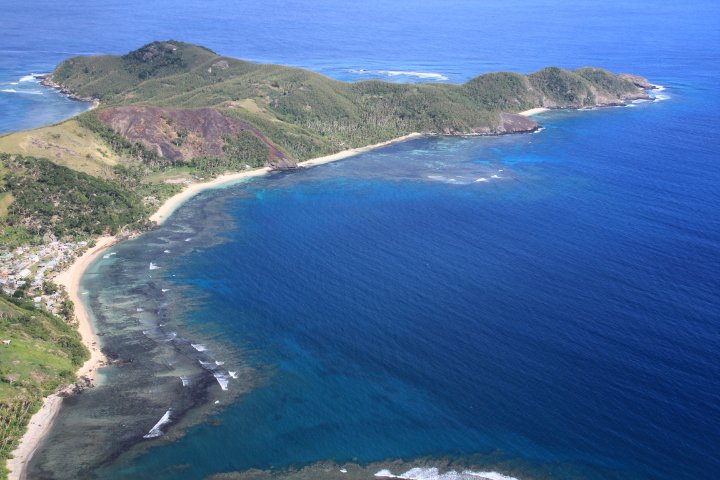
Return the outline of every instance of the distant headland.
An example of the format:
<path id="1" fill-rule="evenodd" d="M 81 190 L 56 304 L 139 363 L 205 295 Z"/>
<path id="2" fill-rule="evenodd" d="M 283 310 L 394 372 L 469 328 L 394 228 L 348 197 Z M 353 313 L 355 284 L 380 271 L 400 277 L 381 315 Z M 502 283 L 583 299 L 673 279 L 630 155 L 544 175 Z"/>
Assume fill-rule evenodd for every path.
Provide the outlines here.
<path id="1" fill-rule="evenodd" d="M 480 75 L 461 85 L 439 83 L 425 84 L 401 84 L 378 81 L 340 82 L 306 70 L 278 65 L 260 64 L 220 56 L 206 48 L 174 41 L 152 43 L 123 56 L 107 55 L 69 58 L 43 81 L 79 99 L 102 102 L 103 108 L 94 115 L 86 115 L 85 125 L 96 130 L 108 128 L 131 142 L 139 142 L 163 164 L 183 163 L 198 157 L 224 157 L 228 167 L 233 168 L 231 143 L 239 136 L 254 147 L 245 157 L 251 167 L 266 163 L 289 168 L 297 161 L 385 141 L 414 132 L 453 135 L 503 134 L 534 131 L 539 125 L 517 113 L 536 108 L 586 108 L 622 105 L 631 100 L 649 98 L 645 90 L 653 87 L 645 78 L 626 74 L 614 75 L 602 69 L 588 67 L 570 71 L 551 66 L 529 75 L 505 72 Z"/>

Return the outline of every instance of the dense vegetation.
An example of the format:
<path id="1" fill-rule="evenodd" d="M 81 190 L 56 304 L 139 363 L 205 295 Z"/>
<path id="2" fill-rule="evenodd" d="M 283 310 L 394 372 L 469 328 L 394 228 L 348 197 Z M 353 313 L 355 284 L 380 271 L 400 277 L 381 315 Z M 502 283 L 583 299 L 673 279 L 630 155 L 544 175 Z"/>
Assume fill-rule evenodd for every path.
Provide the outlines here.
<path id="1" fill-rule="evenodd" d="M 196 157 L 190 162 L 190 166 L 196 171 L 204 176 L 213 176 L 230 171 L 237 171 L 249 168 L 257 168 L 263 166 L 267 160 L 268 156 L 268 147 L 263 143 L 254 135 L 247 131 L 242 131 L 234 137 L 228 136 L 225 137 L 224 156 L 210 156 Z"/>
<path id="2" fill-rule="evenodd" d="M 35 237 L 42 237 L 50 233 L 57 238 L 98 235 L 106 232 L 115 233 L 122 227 L 142 221 L 144 212 L 139 198 L 116 183 L 88 175 L 53 163 L 48 160 L 0 153 L 0 160 L 6 172 L 2 184 L 2 191 L 11 193 L 14 198 L 1 225 L 13 232 L 22 230 Z"/>
<path id="3" fill-rule="evenodd" d="M 254 135 L 247 131 L 242 131 L 234 137 L 226 136 L 225 139 L 224 153 L 229 162 L 233 162 L 229 165 L 240 167 L 247 166 L 255 168 L 264 165 L 268 157 L 268 148 Z"/>
<path id="4" fill-rule="evenodd" d="M 53 392 L 60 386 L 74 381 L 76 369 L 89 357 L 89 353 L 81 342 L 78 332 L 62 319 L 36 309 L 27 301 L 8 297 L 0 293 L 0 339 L 11 341 L 9 345 L 0 344 L 0 478 L 4 478 L 7 472 L 5 464 L 33 413 L 40 407 L 43 397 Z"/>

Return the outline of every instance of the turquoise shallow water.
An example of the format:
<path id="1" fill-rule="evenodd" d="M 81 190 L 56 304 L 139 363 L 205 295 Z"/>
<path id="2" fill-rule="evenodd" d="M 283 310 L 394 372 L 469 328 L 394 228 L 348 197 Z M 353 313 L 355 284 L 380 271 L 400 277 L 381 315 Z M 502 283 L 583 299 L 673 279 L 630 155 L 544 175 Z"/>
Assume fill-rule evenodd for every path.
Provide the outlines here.
<path id="1" fill-rule="evenodd" d="M 218 472 L 309 464 L 325 460 L 372 462 L 386 459 L 491 454 L 489 463 L 518 478 L 599 478 L 712 479 L 720 466 L 714 453 L 720 441 L 720 289 L 720 214 L 716 80 L 719 71 L 717 5 L 699 1 L 690 6 L 581 2 L 560 8 L 554 3 L 458 2 L 418 6 L 402 2 L 339 6 L 327 3 L 189 4 L 177 8 L 100 1 L 77 11 L 44 4 L 54 20 L 37 20 L 25 5 L 8 7 L 9 28 L 0 46 L 6 53 L 0 65 L 16 69 L 7 79 L 51 65 L 68 52 L 125 51 L 157 37 L 201 42 L 225 54 L 304 66 L 344 79 L 380 77 L 406 81 L 430 73 L 460 82 L 480 72 L 501 69 L 528 71 L 550 64 L 573 68 L 589 64 L 642 74 L 667 87 L 664 101 L 596 111 L 543 114 L 537 118 L 546 129 L 537 134 L 497 138 L 415 140 L 340 162 L 290 174 L 282 174 L 203 194 L 180 209 L 163 228 L 119 246 L 93 266 L 84 280 L 106 347 L 124 363 L 106 370 L 110 383 L 70 401 L 31 467 L 35 478 L 199 478 Z M 170 409 L 170 421 L 159 439 L 142 439 Z M 202 421 L 184 430 L 186 411 L 203 413 Z M 89 35 L 68 35 L 71 26 Z"/>

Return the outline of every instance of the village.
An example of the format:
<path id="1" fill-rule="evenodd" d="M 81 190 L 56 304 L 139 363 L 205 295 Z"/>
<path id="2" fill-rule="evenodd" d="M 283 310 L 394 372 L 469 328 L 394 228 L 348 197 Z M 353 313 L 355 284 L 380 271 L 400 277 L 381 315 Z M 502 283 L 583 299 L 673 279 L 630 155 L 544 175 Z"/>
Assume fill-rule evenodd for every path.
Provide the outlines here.
<path id="1" fill-rule="evenodd" d="M 53 278 L 59 273 L 68 267 L 77 256 L 88 247 L 88 241 L 68 242 L 53 241 L 44 245 L 18 247 L 10 251 L 0 251 L 0 288 L 7 296 L 31 299 L 36 308 L 43 308 L 56 315 L 65 316 L 66 300 L 66 294 L 53 283 Z"/>

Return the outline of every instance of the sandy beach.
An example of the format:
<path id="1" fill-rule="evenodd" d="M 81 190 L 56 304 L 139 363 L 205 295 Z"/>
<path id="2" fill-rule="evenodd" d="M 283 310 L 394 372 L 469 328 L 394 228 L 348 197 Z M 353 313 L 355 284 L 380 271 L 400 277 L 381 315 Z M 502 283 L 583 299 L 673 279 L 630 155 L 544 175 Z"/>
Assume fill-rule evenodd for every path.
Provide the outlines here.
<path id="1" fill-rule="evenodd" d="M 69 268 L 55 277 L 56 282 L 64 287 L 74 304 L 78 327 L 83 342 L 90 352 L 91 356 L 77 372 L 78 377 L 88 377 L 96 384 L 96 371 L 105 364 L 106 359 L 102 352 L 92 321 L 90 313 L 86 308 L 80 297 L 80 281 L 87 267 L 105 250 L 119 241 L 116 236 L 104 236 L 96 239 L 96 244 L 73 262 Z M 62 405 L 62 398 L 56 394 L 45 398 L 42 408 L 31 418 L 27 429 L 8 464 L 10 480 L 25 480 L 25 467 L 49 430 Z M 207 182 L 191 184 L 184 190 L 166 200 L 149 219 L 161 225 L 182 204 L 204 190 L 215 188 L 246 179 L 265 175 L 271 171 L 270 166 L 244 172 L 225 174 Z M 419 132 L 407 135 L 384 142 L 362 147 L 345 150 L 337 153 L 300 162 L 298 167 L 311 167 L 344 159 L 368 151 L 422 136 Z"/>
<path id="2" fill-rule="evenodd" d="M 13 453 L 13 457 L 7 461 L 7 466 L 9 470 L 9 480 L 22 480 L 26 479 L 25 470 L 26 465 L 39 445 L 41 440 L 47 433 L 52 425 L 55 418 L 60 409 L 62 398 L 56 393 L 45 398 L 43 404 L 38 412 L 31 417 L 26 434 L 22 438 L 17 448 Z"/>
<path id="3" fill-rule="evenodd" d="M 535 108 L 534 108 L 520 112 L 519 111 L 519 115 L 528 116 L 530 116 L 548 111 L 550 110 L 549 108 L 539 107 Z"/>
<path id="4" fill-rule="evenodd" d="M 116 243 L 117 237 L 111 236 L 97 238 L 95 245 L 87 250 L 71 264 L 69 268 L 55 277 L 55 281 L 65 288 L 75 307 L 75 314 L 78 321 L 78 328 L 83 342 L 90 352 L 90 357 L 76 372 L 78 378 L 87 377 L 95 384 L 95 376 L 97 369 L 104 365 L 106 359 L 100 349 L 90 315 L 80 298 L 80 281 L 85 270 L 94 259 L 106 249 Z M 31 417 L 26 433 L 22 437 L 18 446 L 13 453 L 13 457 L 8 462 L 8 467 L 10 471 L 9 480 L 19 480 L 25 478 L 24 470 L 28 462 L 49 430 L 62 405 L 62 398 L 56 393 L 45 398 L 40 410 Z"/>
<path id="5" fill-rule="evenodd" d="M 182 204 L 199 193 L 205 190 L 219 187 L 246 179 L 265 175 L 271 171 L 270 166 L 258 169 L 222 175 L 208 182 L 191 184 L 183 191 L 167 199 L 149 219 L 159 224 L 163 223 Z M 344 159 L 368 151 L 422 136 L 420 133 L 413 133 L 383 142 L 363 147 L 348 149 L 337 153 L 300 162 L 297 167 L 311 167 Z"/>
<path id="6" fill-rule="evenodd" d="M 75 314 L 78 321 L 78 328 L 83 342 L 90 352 L 90 357 L 80 369 L 76 372 L 78 377 L 86 376 L 95 382 L 95 373 L 98 368 L 103 365 L 106 359 L 102 353 L 90 315 L 80 297 L 80 282 L 83 274 L 92 261 L 106 249 L 115 244 L 118 239 L 114 236 L 106 236 L 96 239 L 95 245 L 87 250 L 71 264 L 69 268 L 55 277 L 55 282 L 64 287 L 75 307 Z"/>

